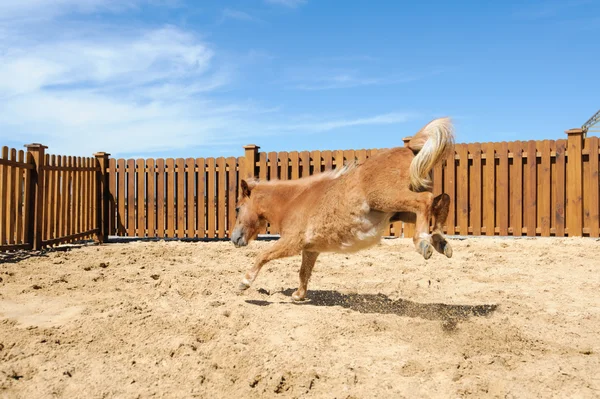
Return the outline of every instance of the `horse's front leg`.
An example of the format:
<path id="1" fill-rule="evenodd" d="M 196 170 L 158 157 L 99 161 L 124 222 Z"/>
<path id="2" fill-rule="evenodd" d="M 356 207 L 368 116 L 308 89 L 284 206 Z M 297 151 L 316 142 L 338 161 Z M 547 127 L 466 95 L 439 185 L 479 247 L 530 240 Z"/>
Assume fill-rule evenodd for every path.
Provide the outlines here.
<path id="1" fill-rule="evenodd" d="M 275 244 L 258 255 L 254 265 L 246 273 L 243 280 L 238 287 L 240 291 L 246 290 L 253 283 L 261 269 L 268 261 L 291 256 L 298 254 L 300 251 L 300 246 L 293 242 L 282 239 L 279 239 Z"/>
<path id="2" fill-rule="evenodd" d="M 303 301 L 306 295 L 308 282 L 310 278 L 312 271 L 316 261 L 319 254 L 318 252 L 309 252 L 303 249 L 302 254 L 302 263 L 299 275 L 300 279 L 300 283 L 298 288 L 292 295 L 292 299 L 295 301 Z"/>
<path id="3" fill-rule="evenodd" d="M 451 246 L 447 241 L 442 231 L 443 225 L 446 221 L 449 212 L 450 202 L 450 196 L 444 193 L 439 195 L 433 199 L 432 208 L 433 222 L 432 243 L 435 249 L 449 258 L 451 258 L 453 253 Z"/>

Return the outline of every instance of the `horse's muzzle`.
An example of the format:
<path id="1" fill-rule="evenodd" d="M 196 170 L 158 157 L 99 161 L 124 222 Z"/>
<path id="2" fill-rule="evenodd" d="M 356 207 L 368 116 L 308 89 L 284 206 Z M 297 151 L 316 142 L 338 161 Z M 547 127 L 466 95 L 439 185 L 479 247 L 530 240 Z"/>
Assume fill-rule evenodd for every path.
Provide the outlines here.
<path id="1" fill-rule="evenodd" d="M 247 245 L 248 244 L 246 240 L 244 239 L 243 235 L 238 233 L 234 231 L 231 240 L 235 246 L 236 247 L 242 247 Z"/>

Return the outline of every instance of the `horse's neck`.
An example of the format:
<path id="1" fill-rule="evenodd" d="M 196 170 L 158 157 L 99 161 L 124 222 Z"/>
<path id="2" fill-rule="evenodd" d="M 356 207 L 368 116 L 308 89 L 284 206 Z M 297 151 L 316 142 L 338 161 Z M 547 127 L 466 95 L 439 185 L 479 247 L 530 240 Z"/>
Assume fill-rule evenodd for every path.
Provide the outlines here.
<path id="1" fill-rule="evenodd" d="M 279 224 L 285 211 L 290 203 L 296 198 L 305 187 L 293 185 L 285 184 L 280 185 L 276 184 L 264 184 L 256 187 L 257 198 L 259 199 L 259 206 L 264 217 L 272 224 Z"/>

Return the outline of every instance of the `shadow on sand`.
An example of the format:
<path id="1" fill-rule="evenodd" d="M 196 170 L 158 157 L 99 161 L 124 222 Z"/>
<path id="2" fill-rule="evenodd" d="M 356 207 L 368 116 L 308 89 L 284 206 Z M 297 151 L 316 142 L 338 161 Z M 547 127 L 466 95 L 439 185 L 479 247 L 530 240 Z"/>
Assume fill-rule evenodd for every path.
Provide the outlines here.
<path id="1" fill-rule="evenodd" d="M 299 306 L 338 306 L 362 313 L 394 314 L 401 316 L 448 322 L 454 322 L 467 319 L 474 316 L 480 317 L 489 315 L 497 309 L 498 305 L 494 304 L 488 305 L 455 305 L 440 303 L 419 303 L 403 299 L 393 300 L 382 294 L 344 294 L 334 291 L 315 290 L 307 292 L 307 300 L 295 303 Z M 260 306 L 267 306 L 275 303 L 262 300 L 246 300 L 247 303 Z M 281 292 L 287 296 L 291 296 L 295 289 L 288 289 Z"/>

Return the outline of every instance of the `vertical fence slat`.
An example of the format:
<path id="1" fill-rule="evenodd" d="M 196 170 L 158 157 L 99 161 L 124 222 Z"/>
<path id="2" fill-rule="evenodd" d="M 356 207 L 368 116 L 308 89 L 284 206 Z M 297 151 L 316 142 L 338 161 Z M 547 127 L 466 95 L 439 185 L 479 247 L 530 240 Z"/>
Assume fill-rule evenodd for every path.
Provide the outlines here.
<path id="1" fill-rule="evenodd" d="M 290 178 L 291 180 L 295 180 L 299 178 L 300 177 L 299 162 L 299 155 L 297 151 L 293 151 L 289 153 L 290 165 L 291 169 Z"/>
<path id="2" fill-rule="evenodd" d="M 169 157 L 166 161 L 165 177 L 166 183 L 166 191 L 167 191 L 165 207 L 166 227 L 166 237 L 175 237 L 175 224 L 176 220 L 175 209 L 175 181 L 176 177 L 175 170 L 175 160 Z"/>
<path id="3" fill-rule="evenodd" d="M 185 162 L 186 162 L 186 215 L 187 218 L 186 223 L 187 230 L 186 237 L 196 237 L 196 216 L 195 205 L 196 199 L 195 195 L 196 191 L 195 187 L 196 177 L 196 166 L 194 158 L 187 158 Z"/>
<path id="4" fill-rule="evenodd" d="M 525 225 L 527 228 L 527 235 L 531 237 L 535 237 L 536 233 L 537 211 L 536 213 L 537 191 L 537 151 L 536 142 L 532 140 L 527 142 L 527 180 L 528 182 L 526 194 L 527 204 L 525 208 L 526 210 Z"/>
<path id="5" fill-rule="evenodd" d="M 237 198 L 237 163 L 235 157 L 230 157 L 226 159 L 227 163 L 227 213 L 228 219 L 227 232 L 227 236 L 230 237 L 234 228 L 236 216 L 235 214 L 235 210 Z M 276 153 L 270 153 L 269 157 L 272 163 L 271 154 L 274 154 L 275 164 L 275 177 L 277 173 L 277 158 Z M 273 170 L 273 164 L 271 164 L 271 170 Z"/>
<path id="6" fill-rule="evenodd" d="M 217 225 L 219 238 L 224 238 L 225 236 L 226 216 L 225 211 L 226 209 L 225 196 L 227 188 L 226 187 L 226 163 L 225 158 L 221 157 L 217 158 L 218 174 L 218 189 L 217 193 L 218 197 L 218 221 Z M 263 172 L 266 180 L 267 169 L 266 158 L 266 153 L 261 153 L 261 175 Z M 264 165 L 262 163 L 263 158 L 264 160 Z"/>
<path id="7" fill-rule="evenodd" d="M 567 181 L 566 190 L 567 210 L 566 214 L 567 218 L 568 236 L 582 236 L 583 215 L 582 200 L 582 193 L 583 189 L 582 182 L 582 149 L 583 133 L 582 129 L 571 129 L 566 132 L 568 136 L 567 147 L 568 147 L 567 156 Z"/>
<path id="8" fill-rule="evenodd" d="M 301 160 L 300 167 L 301 173 L 300 177 L 306 177 L 310 176 L 311 172 L 310 163 L 310 152 L 306 151 L 302 151 L 300 154 L 300 162 Z"/>
<path id="9" fill-rule="evenodd" d="M 328 150 L 321 152 L 321 155 L 323 159 L 323 170 L 326 171 L 333 169 L 333 161 L 332 152 Z"/>
<path id="10" fill-rule="evenodd" d="M 468 171 L 468 149 L 466 144 L 460 144 L 455 146 L 459 157 L 459 161 L 457 181 L 457 190 L 456 194 L 457 198 L 457 212 L 458 230 L 461 235 L 468 235 L 468 229 L 469 225 L 468 221 L 469 207 L 469 189 L 468 182 L 469 184 Z"/>
<path id="11" fill-rule="evenodd" d="M 44 241 L 51 237 L 51 232 L 52 226 L 50 222 L 51 211 L 52 209 L 50 198 L 51 188 L 51 177 L 52 171 L 46 169 L 43 177 L 44 179 L 44 210 L 45 210 L 42 223 L 42 240 Z M 44 165 L 48 166 L 50 157 L 48 154 L 45 154 L 45 161 Z"/>
<path id="12" fill-rule="evenodd" d="M 97 216 L 99 214 L 100 210 L 99 196 L 97 195 L 98 191 L 98 182 L 97 175 L 98 171 L 93 169 L 90 173 L 90 177 L 92 182 L 92 189 L 90 194 L 92 199 L 93 206 L 92 207 L 92 213 L 91 217 L 92 225 L 90 229 L 100 229 L 99 220 Z M 93 168 L 97 169 L 96 162 L 96 158 L 90 158 L 90 163 Z"/>
<path id="13" fill-rule="evenodd" d="M 126 171 L 126 164 L 124 159 L 119 159 L 117 162 L 117 168 L 118 172 L 117 181 L 118 179 L 117 186 L 118 186 L 117 191 L 117 204 L 116 206 L 117 210 L 116 225 L 117 235 L 122 236 L 126 234 L 126 230 L 125 227 L 127 222 L 125 209 L 126 205 L 125 181 Z"/>
<path id="14" fill-rule="evenodd" d="M 110 157 L 109 162 L 109 166 L 108 185 L 109 192 L 108 231 L 108 235 L 115 235 L 116 233 L 115 221 L 117 208 L 117 204 L 116 200 L 117 196 L 116 159 Z M 77 184 L 77 179 L 78 173 L 75 176 L 75 187 Z"/>
<path id="15" fill-rule="evenodd" d="M 217 167 L 217 194 L 216 192 L 217 200 L 217 237 L 221 238 L 225 237 L 225 192 L 226 188 L 225 183 L 225 158 L 221 157 L 216 159 Z M 267 158 L 265 153 L 261 153 L 263 161 L 261 161 L 261 168 L 260 173 L 264 175 L 266 180 L 267 164 Z"/>
<path id="16" fill-rule="evenodd" d="M 63 166 L 66 162 L 62 155 L 57 155 L 57 168 L 56 175 L 57 181 L 56 183 L 58 195 L 57 198 L 58 207 L 56 217 L 57 228 L 56 234 L 56 238 L 64 236 L 65 208 L 64 204 L 65 198 L 65 176 L 63 172 Z"/>
<path id="17" fill-rule="evenodd" d="M 215 191 L 215 179 L 216 175 L 215 166 L 215 158 L 209 158 L 205 161 L 207 161 L 207 238 L 215 238 L 216 222 Z"/>
<path id="18" fill-rule="evenodd" d="M 555 199 L 555 211 L 554 215 L 555 221 L 555 235 L 559 237 L 565 236 L 565 216 L 566 182 L 566 161 L 565 157 L 566 145 L 566 140 L 556 140 L 556 174 Z"/>
<path id="19" fill-rule="evenodd" d="M 509 218 L 509 173 L 508 142 L 502 142 L 497 145 L 497 152 L 499 156 L 499 163 L 496 178 L 496 205 L 498 209 L 497 216 L 497 222 L 499 229 L 499 235 L 504 236 L 508 236 Z"/>
<path id="20" fill-rule="evenodd" d="M 8 170 L 9 166 L 5 165 L 0 165 L 0 245 L 6 245 L 8 233 L 8 227 L 6 223 L 7 215 L 7 209 L 8 203 L 7 199 L 8 191 Z M 3 146 L 2 150 L 1 159 L 8 159 L 9 150 L 7 146 Z"/>
<path id="21" fill-rule="evenodd" d="M 541 186 L 541 190 L 537 205 L 538 213 L 540 220 L 541 236 L 548 237 L 550 236 L 551 222 L 550 223 L 551 215 L 550 205 L 551 195 L 551 149 L 549 140 L 544 140 L 541 144 L 541 164 L 540 173 L 538 181 Z"/>
<path id="22" fill-rule="evenodd" d="M 75 199 L 75 227 L 79 233 L 83 231 L 83 214 L 87 205 L 87 204 L 83 202 L 83 182 L 86 172 L 82 172 L 81 170 L 78 170 L 75 176 L 75 185 L 74 190 L 76 198 Z M 84 167 L 84 160 L 80 157 L 75 158 L 75 166 L 79 169 Z M 122 195 L 120 191 L 118 195 Z"/>
<path id="23" fill-rule="evenodd" d="M 283 151 L 285 152 L 279 152 L 278 156 L 280 161 L 280 179 L 283 180 L 288 180 L 290 179 L 289 168 L 289 156 L 288 152 Z"/>
<path id="24" fill-rule="evenodd" d="M 81 157 L 74 157 L 74 163 L 76 170 L 74 174 L 74 181 L 73 185 L 74 201 L 74 213 L 73 217 L 74 229 L 78 232 L 82 232 L 81 225 L 81 214 L 82 210 L 81 193 Z"/>
<path id="25" fill-rule="evenodd" d="M 513 155 L 513 163 L 511 171 L 510 185 L 511 205 L 510 211 L 511 217 L 511 225 L 513 229 L 513 236 L 522 236 L 523 216 L 523 172 L 522 143 L 517 141 L 509 144 L 509 147 Z"/>
<path id="26" fill-rule="evenodd" d="M 600 195 L 599 184 L 599 141 L 597 136 L 587 138 L 589 153 L 589 185 L 587 188 L 589 223 L 589 235 L 592 237 L 599 237 L 600 233 L 600 204 L 599 199 Z"/>
<path id="27" fill-rule="evenodd" d="M 136 159 L 136 202 L 137 224 L 136 235 L 139 237 L 146 237 L 146 223 L 145 211 L 146 206 L 145 183 L 145 178 L 146 174 L 145 169 L 145 159 Z"/>
<path id="28" fill-rule="evenodd" d="M 267 157 L 267 153 L 261 152 L 259 152 L 258 157 L 258 176 L 261 181 L 266 181 L 268 176 Z M 221 158 L 217 158 L 217 163 L 218 163 Z"/>
<path id="29" fill-rule="evenodd" d="M 23 211 L 24 215 L 23 220 L 24 225 L 23 238 L 24 243 L 32 245 L 33 243 L 28 241 L 31 236 L 30 231 L 31 227 L 30 223 L 31 219 L 31 215 L 33 211 L 31 208 L 31 197 L 33 194 L 31 188 L 32 171 L 26 168 L 24 176 L 24 188 L 23 207 Z M 33 158 L 31 153 L 25 152 L 24 156 L 25 158 L 25 163 L 32 165 L 33 163 Z"/>
<path id="30" fill-rule="evenodd" d="M 359 164 L 362 164 L 367 158 L 367 152 L 365 149 L 361 149 L 356 151 L 355 152 L 356 159 Z"/>
<path id="31" fill-rule="evenodd" d="M 127 191 L 127 235 L 131 237 L 135 236 L 136 232 L 135 194 L 135 159 L 129 159 L 126 161 L 127 165 L 127 173 L 126 177 Z"/>
<path id="32" fill-rule="evenodd" d="M 206 186 L 206 163 L 204 158 L 196 158 L 196 164 L 198 169 L 197 180 L 197 188 L 196 192 L 197 200 L 197 225 L 198 237 L 202 238 L 206 237 L 207 228 L 206 221 L 206 199 L 207 195 Z M 242 174 L 240 173 L 238 176 Z"/>
<path id="33" fill-rule="evenodd" d="M 157 215 L 156 208 L 156 175 L 155 160 L 151 158 L 146 160 L 146 181 L 147 185 L 146 196 L 146 211 L 147 237 L 156 237 L 156 219 Z"/>
<path id="34" fill-rule="evenodd" d="M 526 213 L 527 217 L 526 218 L 527 236 L 536 236 L 536 230 L 537 214 L 536 210 L 537 194 L 537 154 L 536 141 L 530 140 L 527 144 L 527 165 L 528 183 Z"/>
<path id="35" fill-rule="evenodd" d="M 269 152 L 268 154 L 269 170 L 269 174 L 268 179 L 270 180 L 274 180 L 278 179 L 278 160 L 277 153 L 275 152 Z M 228 158 L 229 169 L 230 168 L 231 168 L 232 163 L 230 161 L 236 158 Z"/>
<path id="36" fill-rule="evenodd" d="M 450 195 L 451 199 L 447 220 L 447 226 L 446 230 L 448 235 L 455 235 L 455 217 L 456 213 L 455 210 L 457 205 L 456 202 L 456 189 L 455 168 L 456 164 L 455 157 L 455 151 L 452 151 L 446 159 L 445 178 L 445 184 L 444 184 L 446 192 Z"/>
<path id="37" fill-rule="evenodd" d="M 488 142 L 486 145 L 486 165 L 485 170 L 486 174 L 485 203 L 485 219 L 486 235 L 491 236 L 495 235 L 495 187 L 495 154 L 494 143 Z"/>
<path id="38" fill-rule="evenodd" d="M 321 151 L 315 150 L 310 153 L 310 156 L 312 160 L 313 165 L 312 169 L 311 174 L 316 174 L 321 173 L 322 169 L 322 156 Z"/>
<path id="39" fill-rule="evenodd" d="M 16 194 L 17 216 L 16 239 L 17 244 L 24 244 L 25 242 L 23 234 L 24 229 L 23 228 L 23 192 L 25 188 L 23 184 L 25 169 L 21 168 L 17 168 L 17 185 Z M 19 149 L 17 162 L 23 165 L 24 161 L 24 151 Z"/>
<path id="40" fill-rule="evenodd" d="M 156 222 L 157 236 L 160 237 L 166 237 L 165 228 L 165 194 L 166 196 L 165 187 L 165 159 L 157 159 L 156 162 L 157 175 L 156 178 L 156 198 L 157 218 Z"/>
<path id="41" fill-rule="evenodd" d="M 75 229 L 73 225 L 74 220 L 73 207 L 73 197 L 74 199 L 73 190 L 73 184 L 74 168 L 73 157 L 69 156 L 67 160 L 67 164 L 69 169 L 67 172 L 67 189 L 66 193 L 67 197 L 67 222 L 66 224 L 67 228 L 66 235 L 69 236 L 75 234 Z"/>
<path id="42" fill-rule="evenodd" d="M 177 237 L 181 238 L 185 237 L 185 188 L 185 160 L 182 158 L 178 158 L 176 161 L 177 178 L 176 183 L 176 200 L 177 208 L 176 227 Z"/>
<path id="43" fill-rule="evenodd" d="M 50 233 L 47 238 L 52 239 L 59 237 L 60 233 L 59 229 L 60 207 L 60 172 L 56 169 L 48 171 L 50 175 L 48 181 L 50 185 L 48 192 L 50 196 L 50 200 L 49 207 L 51 207 L 51 216 L 49 220 L 50 226 Z M 56 167 L 59 167 L 58 157 L 52 154 L 49 160 L 51 166 Z M 48 204 L 47 199 L 49 197 L 45 197 Z"/>
<path id="44" fill-rule="evenodd" d="M 483 188 L 482 175 L 482 168 L 481 143 L 475 143 L 470 145 L 470 152 L 472 155 L 473 162 L 470 176 L 471 206 L 471 213 L 470 215 L 473 235 L 481 235 L 482 219 L 482 192 Z"/>

